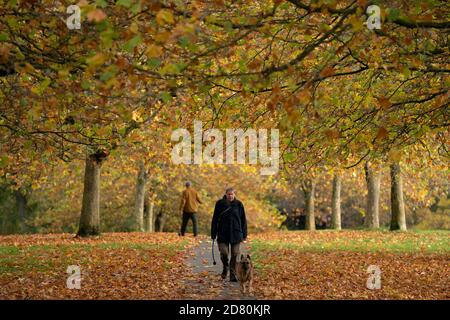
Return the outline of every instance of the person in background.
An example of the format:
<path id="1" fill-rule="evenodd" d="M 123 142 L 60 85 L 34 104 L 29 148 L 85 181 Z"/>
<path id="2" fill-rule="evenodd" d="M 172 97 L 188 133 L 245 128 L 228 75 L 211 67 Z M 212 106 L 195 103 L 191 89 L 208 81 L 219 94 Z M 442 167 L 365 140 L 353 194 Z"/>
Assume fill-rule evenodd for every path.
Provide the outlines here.
<path id="1" fill-rule="evenodd" d="M 182 193 L 180 206 L 180 210 L 182 214 L 182 220 L 181 229 L 179 235 L 184 236 L 188 221 L 192 218 L 193 226 L 193 230 L 194 236 L 197 236 L 198 232 L 197 218 L 196 215 L 198 208 L 199 204 L 203 204 L 202 203 L 196 190 L 192 187 L 190 182 L 188 180 L 185 184 L 186 188 Z"/>

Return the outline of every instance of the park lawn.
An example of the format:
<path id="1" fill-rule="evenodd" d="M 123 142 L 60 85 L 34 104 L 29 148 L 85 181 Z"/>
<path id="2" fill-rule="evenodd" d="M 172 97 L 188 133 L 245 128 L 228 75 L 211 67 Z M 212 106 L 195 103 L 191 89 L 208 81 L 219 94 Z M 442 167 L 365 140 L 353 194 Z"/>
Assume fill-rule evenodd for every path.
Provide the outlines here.
<path id="1" fill-rule="evenodd" d="M 256 270 L 255 285 L 255 295 L 260 298 L 275 299 L 450 299 L 450 245 L 449 241 L 450 231 L 418 232 L 360 231 L 335 231 L 321 230 L 316 232 L 294 231 L 267 232 L 253 235 L 251 239 L 251 251 Z M 366 286 L 369 275 L 366 271 L 370 265 L 377 265 L 381 271 L 381 290 L 369 290 Z"/>
<path id="2" fill-rule="evenodd" d="M 186 237 L 182 239 L 173 233 L 106 233 L 99 237 L 93 237 L 85 239 L 78 239 L 69 234 L 0 236 L 0 299 L 170 299 L 181 298 L 179 279 L 186 277 L 189 272 L 184 265 L 184 251 L 199 241 L 191 237 Z M 79 265 L 81 272 L 81 289 L 68 289 L 66 284 L 68 276 L 67 269 L 69 265 Z"/>
<path id="3" fill-rule="evenodd" d="M 320 231 L 312 232 L 292 231 L 256 233 L 250 235 L 251 255 L 255 265 L 254 295 L 261 299 L 450 299 L 449 232 L 444 231 L 422 232 L 354 231 Z M 0 299 L 155 299 L 214 298 L 223 285 L 216 275 L 194 274 L 185 264 L 186 255 L 206 236 L 181 238 L 173 233 L 106 233 L 99 237 L 78 239 L 69 234 L 0 236 Z M 80 265 L 82 275 L 81 289 L 67 289 L 66 284 L 68 276 L 66 270 L 69 265 Z M 367 269 L 372 264 L 381 268 L 381 290 L 366 289 Z M 185 288 L 186 280 L 197 282 L 203 288 L 197 297 Z"/>

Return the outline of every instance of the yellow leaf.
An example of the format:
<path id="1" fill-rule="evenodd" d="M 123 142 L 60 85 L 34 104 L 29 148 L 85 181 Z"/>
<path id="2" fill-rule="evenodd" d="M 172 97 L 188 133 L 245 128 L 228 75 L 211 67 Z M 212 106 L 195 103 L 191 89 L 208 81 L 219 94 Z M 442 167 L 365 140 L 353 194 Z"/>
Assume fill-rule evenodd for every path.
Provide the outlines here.
<path id="1" fill-rule="evenodd" d="M 155 37 L 155 41 L 162 43 L 166 42 L 169 38 L 171 34 L 171 33 L 167 31 L 165 31 L 158 33 Z"/>
<path id="2" fill-rule="evenodd" d="M 151 44 L 153 45 L 149 45 L 146 51 L 146 55 L 151 58 L 158 57 L 159 57 L 162 55 L 163 51 L 161 47 Z"/>
<path id="3" fill-rule="evenodd" d="M 399 150 L 392 150 L 390 151 L 388 156 L 390 160 L 395 161 L 400 161 L 402 157 L 402 152 Z"/>
<path id="4" fill-rule="evenodd" d="M 142 120 L 142 118 L 139 111 L 136 110 L 132 112 L 132 118 L 133 120 L 138 122 Z"/>
<path id="5" fill-rule="evenodd" d="M 364 25 L 363 21 L 362 21 L 356 16 L 352 16 L 349 20 L 353 28 L 353 31 L 359 31 L 363 29 Z"/>
<path id="6" fill-rule="evenodd" d="M 106 57 L 105 55 L 101 53 L 98 53 L 92 57 L 88 58 L 87 59 L 87 63 L 91 66 L 98 66 L 102 64 L 103 64 L 106 59 Z"/>
<path id="7" fill-rule="evenodd" d="M 173 24 L 175 23 L 173 15 L 171 11 L 166 9 L 161 9 L 156 16 L 156 20 L 158 24 L 162 25 L 167 24 Z"/>

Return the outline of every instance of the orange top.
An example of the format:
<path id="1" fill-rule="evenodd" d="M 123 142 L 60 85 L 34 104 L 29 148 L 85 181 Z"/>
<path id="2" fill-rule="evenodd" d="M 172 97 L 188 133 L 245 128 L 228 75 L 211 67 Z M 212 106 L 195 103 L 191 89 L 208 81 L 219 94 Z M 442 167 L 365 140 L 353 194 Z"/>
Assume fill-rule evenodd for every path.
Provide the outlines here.
<path id="1" fill-rule="evenodd" d="M 181 203 L 180 206 L 180 210 L 183 210 L 184 212 L 191 213 L 197 212 L 198 208 L 198 204 L 202 204 L 197 192 L 194 188 L 190 187 L 187 187 L 182 193 Z"/>

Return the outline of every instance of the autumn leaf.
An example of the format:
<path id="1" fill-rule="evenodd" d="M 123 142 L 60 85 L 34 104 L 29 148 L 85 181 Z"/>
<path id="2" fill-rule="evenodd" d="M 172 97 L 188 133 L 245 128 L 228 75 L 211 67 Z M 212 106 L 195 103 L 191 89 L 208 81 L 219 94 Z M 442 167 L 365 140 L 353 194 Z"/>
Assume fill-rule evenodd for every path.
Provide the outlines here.
<path id="1" fill-rule="evenodd" d="M 163 51 L 162 47 L 155 45 L 151 44 L 153 45 L 149 45 L 146 50 L 146 55 L 149 57 L 154 58 L 159 57 L 162 55 Z"/>
<path id="2" fill-rule="evenodd" d="M 381 109 L 385 110 L 389 108 L 391 106 L 391 102 L 390 102 L 389 98 L 385 97 L 382 97 L 378 99 L 378 105 L 379 105 Z"/>
<path id="3" fill-rule="evenodd" d="M 88 21 L 90 21 L 97 22 L 97 23 L 102 21 L 107 17 L 103 10 L 99 9 L 94 9 L 87 14 Z"/>
<path id="4" fill-rule="evenodd" d="M 364 23 L 363 22 L 358 16 L 354 15 L 352 15 L 349 20 L 349 21 L 353 28 L 353 31 L 357 32 L 361 31 L 364 27 Z"/>
<path id="5" fill-rule="evenodd" d="M 365 8 L 367 1 L 368 0 L 357 0 L 358 6 L 362 7 L 360 8 Z"/>
<path id="6" fill-rule="evenodd" d="M 167 9 L 162 9 L 157 13 L 156 18 L 157 23 L 161 25 L 170 24 L 174 24 L 175 22 L 173 15 L 171 11 Z"/>
<path id="7" fill-rule="evenodd" d="M 377 132 L 376 137 L 376 139 L 384 139 L 388 136 L 388 132 L 385 127 L 380 127 Z"/>
<path id="8" fill-rule="evenodd" d="M 92 67 L 96 67 L 103 64 L 105 62 L 106 58 L 106 56 L 102 53 L 98 53 L 93 56 L 86 59 L 86 62 Z"/>
<path id="9" fill-rule="evenodd" d="M 325 131 L 325 135 L 330 139 L 335 140 L 335 139 L 339 139 L 340 135 L 340 134 L 339 130 L 335 129 L 328 129 Z"/>
<path id="10" fill-rule="evenodd" d="M 333 75 L 334 73 L 334 68 L 332 66 L 328 66 L 326 67 L 320 72 L 320 76 L 323 77 L 329 77 Z"/>

